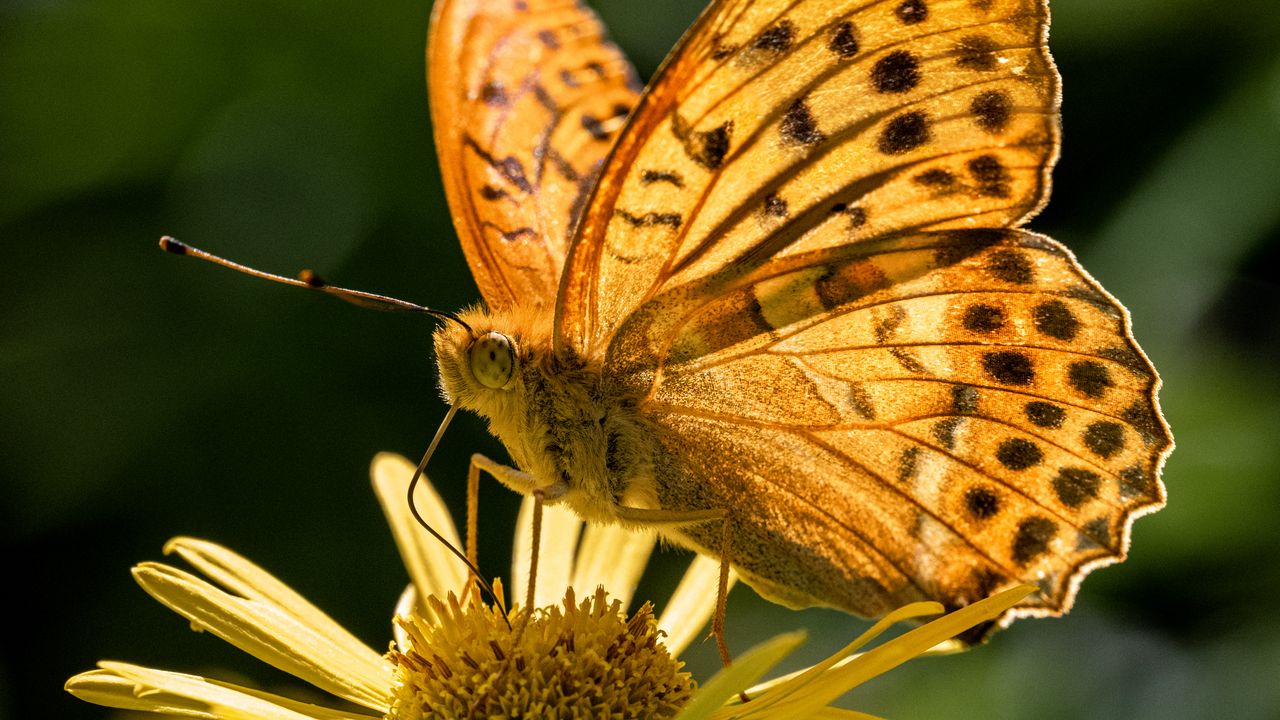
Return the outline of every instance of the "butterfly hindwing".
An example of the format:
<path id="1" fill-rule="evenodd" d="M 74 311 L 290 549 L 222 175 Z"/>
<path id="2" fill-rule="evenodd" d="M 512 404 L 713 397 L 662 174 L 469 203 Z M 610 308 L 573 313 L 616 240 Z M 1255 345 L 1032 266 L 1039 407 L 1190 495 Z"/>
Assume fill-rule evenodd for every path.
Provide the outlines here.
<path id="1" fill-rule="evenodd" d="M 638 96 L 638 84 L 628 60 L 604 37 L 602 25 L 588 7 L 562 0 L 451 0 L 437 3 L 431 25 L 428 60 L 430 101 L 438 154 L 455 226 L 476 282 L 490 308 L 503 309 L 519 304 L 552 307 L 571 233 L 600 165 Z"/>
<path id="2" fill-rule="evenodd" d="M 877 615 L 907 600 L 929 598 L 958 607 L 1019 582 L 1036 582 L 1043 590 L 1014 614 L 1062 611 L 1069 607 L 1080 569 L 1122 560 L 1132 519 L 1164 503 L 1157 471 L 1172 441 L 1155 405 L 1156 375 L 1129 335 L 1127 315 L 1056 242 L 1024 231 L 937 231 L 888 241 L 857 251 L 815 253 L 807 263 L 774 263 L 708 304 L 687 303 L 679 320 L 650 335 L 660 362 L 648 407 L 663 431 L 668 458 L 658 498 L 673 505 L 759 508 L 760 512 L 734 513 L 734 541 L 748 550 L 734 557 L 744 577 L 762 592 L 788 604 L 834 604 L 863 615 Z M 755 316 L 756 332 L 723 320 L 718 304 L 743 306 L 737 317 Z M 690 529 L 693 543 L 715 553 L 716 529 Z"/>

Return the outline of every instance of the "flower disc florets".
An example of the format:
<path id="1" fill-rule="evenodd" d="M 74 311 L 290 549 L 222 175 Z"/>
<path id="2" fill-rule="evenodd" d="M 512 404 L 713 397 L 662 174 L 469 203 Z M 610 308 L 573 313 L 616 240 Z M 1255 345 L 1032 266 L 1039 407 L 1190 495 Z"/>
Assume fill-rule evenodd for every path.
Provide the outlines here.
<path id="1" fill-rule="evenodd" d="M 395 648 L 388 655 L 396 665 L 396 685 L 388 714 L 389 720 L 416 720 L 423 718 L 520 717 L 598 718 L 607 717 L 665 718 L 674 716 L 691 698 L 697 685 L 663 644 L 651 607 L 647 602 L 628 620 L 617 600 L 610 601 L 602 587 L 579 604 L 571 587 L 561 605 L 536 609 L 520 631 L 524 609 L 512 614 L 510 628 L 496 609 L 476 601 L 462 603 L 451 593 L 447 604 L 434 597 L 428 599 L 437 620 L 414 616 L 398 619 L 409 647 Z"/>

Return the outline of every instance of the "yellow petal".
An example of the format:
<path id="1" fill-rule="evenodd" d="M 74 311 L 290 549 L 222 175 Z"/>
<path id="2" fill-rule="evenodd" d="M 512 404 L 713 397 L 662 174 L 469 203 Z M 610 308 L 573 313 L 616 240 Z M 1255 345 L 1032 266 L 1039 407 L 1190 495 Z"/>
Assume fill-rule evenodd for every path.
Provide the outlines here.
<path id="1" fill-rule="evenodd" d="M 374 716 L 349 713 L 321 707 L 192 675 L 151 669 L 125 663 L 103 662 L 98 670 L 75 676 L 66 683 L 66 690 L 81 699 L 110 707 L 213 720 L 366 720 Z"/>
<path id="2" fill-rule="evenodd" d="M 422 597 L 434 596 L 444 598 L 450 592 L 461 593 L 469 574 L 465 564 L 426 531 L 412 515 L 407 500 L 408 485 L 417 467 L 402 456 L 386 452 L 376 455 L 371 466 L 373 485 L 409 574 Z M 462 546 L 449 511 L 425 475 L 415 487 L 414 504 L 426 522 L 457 548 Z"/>
<path id="3" fill-rule="evenodd" d="M 748 690 L 748 696 L 753 698 L 752 704 L 742 709 L 745 714 L 737 716 L 725 710 L 724 717 L 770 717 L 768 713 L 761 712 L 779 704 L 834 667 L 841 667 L 854 659 L 849 657 L 859 648 L 885 632 L 897 622 L 924 616 L 941 614 L 944 610 L 938 602 L 917 602 L 895 609 L 836 653 L 809 668 L 763 683 Z"/>
<path id="4" fill-rule="evenodd" d="M 699 689 L 693 700 L 677 716 L 676 720 L 706 720 L 728 700 L 750 685 L 804 642 L 806 635 L 804 631 L 796 631 L 777 636 L 754 647 L 734 660 L 731 666 L 720 671 Z"/>
<path id="5" fill-rule="evenodd" d="M 169 540 L 164 549 L 166 554 L 177 554 L 205 575 L 234 594 L 252 600 L 259 600 L 280 608 L 334 643 L 346 645 L 350 653 L 361 656 L 370 652 L 367 646 L 326 614 L 265 570 L 238 554 L 216 543 L 188 537 L 180 537 Z"/>
<path id="6" fill-rule="evenodd" d="M 624 609 L 628 607 L 644 568 L 656 542 L 656 534 L 651 531 L 631 530 L 618 525 L 591 525 L 587 527 L 578 555 L 573 575 L 572 586 L 587 592 L 602 584 L 614 599 L 620 600 Z"/>
<path id="7" fill-rule="evenodd" d="M 361 705 L 384 712 L 393 679 L 393 668 L 382 656 L 365 646 L 334 639 L 270 601 L 249 599 L 231 595 L 188 573 L 157 563 L 144 563 L 133 568 L 134 577 L 149 594 L 189 620 L 196 630 L 208 630 L 220 638 L 266 662 L 322 689 Z"/>
<path id="8" fill-rule="evenodd" d="M 861 655 L 835 667 L 805 685 L 804 691 L 795 693 L 773 706 L 773 712 L 785 712 L 785 716 L 802 717 L 828 704 L 848 691 L 869 679 L 883 673 L 982 622 L 996 618 L 1035 589 L 1033 585 L 1022 585 L 1002 592 L 951 613 L 905 633 Z"/>
<path id="9" fill-rule="evenodd" d="M 570 583 L 571 570 L 582 524 L 581 520 L 571 511 L 560 505 L 544 505 L 537 580 L 533 607 L 545 607 L 559 602 Z M 526 496 L 522 503 L 517 522 L 512 561 L 513 588 L 523 604 L 529 577 L 529 568 L 532 555 L 532 534 L 533 498 Z"/>
<path id="10" fill-rule="evenodd" d="M 698 554 L 690 565 L 678 586 L 667 603 L 658 622 L 659 629 L 666 633 L 665 645 L 673 655 L 680 655 L 702 631 L 708 621 L 714 613 L 717 598 L 719 579 L 719 560 Z M 736 573 L 731 571 L 729 577 L 729 589 L 738 581 Z"/>

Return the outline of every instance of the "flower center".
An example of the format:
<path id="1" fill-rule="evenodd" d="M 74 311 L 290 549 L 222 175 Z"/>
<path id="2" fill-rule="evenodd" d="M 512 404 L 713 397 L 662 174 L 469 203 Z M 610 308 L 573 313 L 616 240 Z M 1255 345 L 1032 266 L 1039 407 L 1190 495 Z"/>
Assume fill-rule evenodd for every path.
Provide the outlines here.
<path id="1" fill-rule="evenodd" d="M 602 586 L 590 597 L 578 604 L 572 588 L 568 589 L 562 605 L 535 609 L 521 633 L 524 609 L 511 614 L 511 629 L 494 609 L 475 600 L 462 604 L 451 593 L 447 604 L 434 597 L 428 599 L 439 622 L 416 616 L 397 620 L 408 637 L 408 648 L 391 649 L 389 657 L 396 665 L 396 680 L 387 720 L 416 720 L 420 718 L 521 717 L 626 717 L 667 718 L 675 715 L 692 696 L 697 684 L 659 640 L 662 636 L 648 602 L 628 620 L 617 600 L 609 601 Z"/>

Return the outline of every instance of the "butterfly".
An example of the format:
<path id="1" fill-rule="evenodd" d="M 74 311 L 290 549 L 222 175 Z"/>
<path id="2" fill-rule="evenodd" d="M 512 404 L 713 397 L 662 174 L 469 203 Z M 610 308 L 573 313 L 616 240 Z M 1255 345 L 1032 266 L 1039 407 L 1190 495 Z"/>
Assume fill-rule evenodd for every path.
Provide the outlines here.
<path id="1" fill-rule="evenodd" d="M 590 9 L 572 0 L 439 0 L 433 11 L 427 51 L 429 97 L 437 151 L 456 230 L 484 303 L 456 315 L 325 284 L 311 274 L 297 281 L 244 268 L 165 238 L 161 246 L 281 282 L 321 289 L 362 305 L 429 312 L 446 320 L 433 336 L 443 393 L 451 405 L 481 414 L 519 468 L 483 460 L 483 468 L 518 492 L 565 504 L 589 521 L 655 528 L 676 543 L 724 560 L 762 596 L 790 607 L 827 606 L 870 617 L 926 598 L 955 609 L 1017 584 L 1034 583 L 1040 591 L 964 639 L 974 642 L 1018 617 L 1066 613 L 1085 574 L 1126 557 L 1132 520 L 1164 506 L 1161 467 L 1174 442 L 1158 406 L 1159 376 L 1132 337 L 1128 314 L 1057 241 L 1020 228 L 1045 205 L 1059 146 L 1060 79 L 1046 46 L 1049 8 L 1043 0 L 718 0 L 702 13 L 645 88 Z"/>

